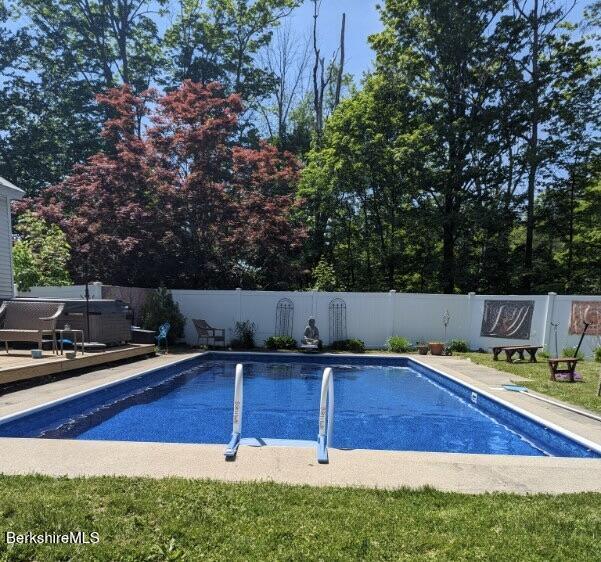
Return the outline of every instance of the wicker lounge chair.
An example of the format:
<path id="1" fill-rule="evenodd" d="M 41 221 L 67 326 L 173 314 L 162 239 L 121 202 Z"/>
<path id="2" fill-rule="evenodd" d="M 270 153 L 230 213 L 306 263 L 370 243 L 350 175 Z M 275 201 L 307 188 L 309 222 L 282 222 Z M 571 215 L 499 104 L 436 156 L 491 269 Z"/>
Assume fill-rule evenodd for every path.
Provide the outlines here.
<path id="1" fill-rule="evenodd" d="M 199 319 L 192 319 L 197 332 L 197 345 L 200 345 L 201 338 L 205 340 L 207 347 L 210 339 L 215 344 L 220 341 L 225 348 L 225 329 L 215 328 L 211 327 L 205 320 Z"/>
<path id="2" fill-rule="evenodd" d="M 57 353 L 56 323 L 64 308 L 64 303 L 31 302 L 5 301 L 0 308 L 0 341 L 4 341 L 7 354 L 9 350 L 9 342 L 37 342 L 39 350 L 43 349 L 44 336 L 50 336 L 53 352 Z"/>

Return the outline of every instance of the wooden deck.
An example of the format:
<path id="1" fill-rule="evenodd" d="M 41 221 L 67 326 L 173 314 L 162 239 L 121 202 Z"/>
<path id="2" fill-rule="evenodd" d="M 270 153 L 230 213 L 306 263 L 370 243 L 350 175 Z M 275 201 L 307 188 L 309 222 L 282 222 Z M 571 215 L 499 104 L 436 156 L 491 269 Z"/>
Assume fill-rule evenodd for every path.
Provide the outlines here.
<path id="1" fill-rule="evenodd" d="M 82 354 L 78 352 L 77 358 L 69 360 L 63 355 L 56 355 L 49 351 L 44 351 L 43 359 L 32 359 L 29 350 L 11 350 L 9 354 L 0 353 L 0 384 L 4 384 L 44 376 L 62 374 L 75 370 L 91 368 L 122 360 L 140 358 L 154 353 L 154 344 L 131 344 L 130 345 L 107 349 L 106 351 Z"/>

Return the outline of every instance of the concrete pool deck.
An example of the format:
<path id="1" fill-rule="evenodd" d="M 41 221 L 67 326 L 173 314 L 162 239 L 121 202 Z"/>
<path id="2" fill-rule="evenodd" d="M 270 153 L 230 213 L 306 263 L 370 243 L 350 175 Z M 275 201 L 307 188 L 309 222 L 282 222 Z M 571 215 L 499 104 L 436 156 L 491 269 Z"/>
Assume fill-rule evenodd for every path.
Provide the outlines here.
<path id="1" fill-rule="evenodd" d="M 107 475 L 202 478 L 230 481 L 248 481 L 263 480 L 294 484 L 379 487 L 387 488 L 431 486 L 441 490 L 469 493 L 498 492 L 532 493 L 601 492 L 601 460 L 589 459 L 358 450 L 330 450 L 330 465 L 318 465 L 313 448 L 259 447 L 241 446 L 235 462 L 224 462 L 224 445 L 202 445 L 7 438 L 1 438 L 0 474 L 44 474 L 56 476 L 86 476 Z M 591 441 L 601 444 L 601 422 L 535 400 L 531 396 L 504 391 L 500 387 L 516 377 L 459 358 L 410 356 L 427 365 L 447 373 Z M 196 355 L 188 353 L 156 357 L 126 365 L 121 365 L 0 396 L 0 417 L 153 368 L 169 364 Z"/>

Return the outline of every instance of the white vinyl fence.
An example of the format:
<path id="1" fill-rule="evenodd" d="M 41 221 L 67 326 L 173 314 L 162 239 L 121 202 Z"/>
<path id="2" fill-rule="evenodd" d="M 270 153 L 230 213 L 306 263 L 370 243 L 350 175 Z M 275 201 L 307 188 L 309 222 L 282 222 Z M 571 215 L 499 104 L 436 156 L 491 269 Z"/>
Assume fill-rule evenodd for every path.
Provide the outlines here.
<path id="1" fill-rule="evenodd" d="M 51 286 L 33 287 L 28 291 L 18 291 L 15 285 L 15 292 L 17 297 L 24 298 L 32 297 L 66 299 L 81 299 L 85 298 L 86 285 L 73 285 L 69 286 Z M 91 299 L 102 299 L 102 283 L 95 282 L 89 284 L 88 288 L 89 294 Z"/>
<path id="2" fill-rule="evenodd" d="M 309 317 L 314 316 L 322 338 L 326 344 L 331 343 L 334 335 L 330 333 L 330 303 L 335 299 L 342 299 L 346 307 L 346 330 L 348 338 L 358 338 L 364 341 L 367 347 L 377 349 L 385 346 L 386 339 L 392 335 L 405 336 L 411 343 L 457 339 L 466 340 L 471 349 L 488 349 L 495 345 L 511 345 L 528 344 L 545 346 L 551 353 L 555 353 L 555 328 L 552 324 L 557 324 L 557 345 L 560 353 L 564 347 L 578 345 L 580 334 L 568 334 L 573 301 L 598 302 L 601 311 L 601 296 L 572 296 L 555 294 L 527 296 L 478 295 L 472 293 L 465 295 L 410 294 L 392 292 L 378 293 L 277 292 L 232 290 L 215 291 L 193 290 L 174 290 L 173 295 L 186 319 L 185 338 L 188 344 L 196 344 L 196 334 L 191 319 L 205 319 L 212 327 L 225 328 L 228 341 L 234 338 L 236 322 L 248 320 L 256 325 L 256 341 L 259 345 L 276 331 L 276 306 L 281 299 L 289 299 L 293 304 L 292 335 L 299 342 Z M 522 329 L 509 337 L 490 337 L 483 335 L 483 317 L 486 305 L 494 311 L 489 314 L 494 324 L 497 301 L 508 301 L 510 310 L 529 311 L 529 318 L 522 322 Z M 84 294 L 84 286 L 71 287 L 37 287 L 18 296 L 28 296 L 76 298 Z M 601 344 L 601 335 L 587 335 L 581 349 L 589 357 Z M 508 333 L 524 319 L 520 317 L 513 324 L 506 321 L 503 330 Z M 101 293 L 98 283 L 91 288 L 92 298 Z M 443 317 L 448 311 L 449 320 L 445 338 Z M 601 312 L 588 318 L 594 322 L 601 321 Z M 595 332 L 595 326 L 591 324 L 590 331 Z"/>

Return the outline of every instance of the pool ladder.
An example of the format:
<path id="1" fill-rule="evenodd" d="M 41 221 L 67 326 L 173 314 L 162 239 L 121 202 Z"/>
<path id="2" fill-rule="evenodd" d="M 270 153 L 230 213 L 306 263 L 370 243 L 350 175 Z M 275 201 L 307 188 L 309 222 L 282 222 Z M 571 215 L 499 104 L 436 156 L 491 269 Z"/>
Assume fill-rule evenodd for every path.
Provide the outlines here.
<path id="1" fill-rule="evenodd" d="M 324 369 L 322 377 L 319 416 L 319 427 L 317 441 L 317 459 L 319 464 L 325 464 L 329 463 L 328 447 L 331 443 L 333 431 L 334 397 L 334 380 L 332 367 Z M 243 405 L 243 365 L 239 363 L 236 367 L 234 402 L 233 409 L 233 424 L 232 435 L 225 451 L 226 461 L 235 459 L 241 440 Z"/>
<path id="2" fill-rule="evenodd" d="M 233 428 L 230 441 L 225 451 L 225 456 L 226 460 L 233 460 L 236 456 L 240 444 L 242 424 L 243 400 L 243 364 L 237 364 L 235 378 L 235 391 L 233 409 Z"/>
<path id="3" fill-rule="evenodd" d="M 327 446 L 331 443 L 333 430 L 334 398 L 334 383 L 333 370 L 328 367 L 323 371 L 321 390 L 319 417 L 319 430 L 317 444 L 317 459 L 319 464 L 326 464 L 329 463 Z"/>

